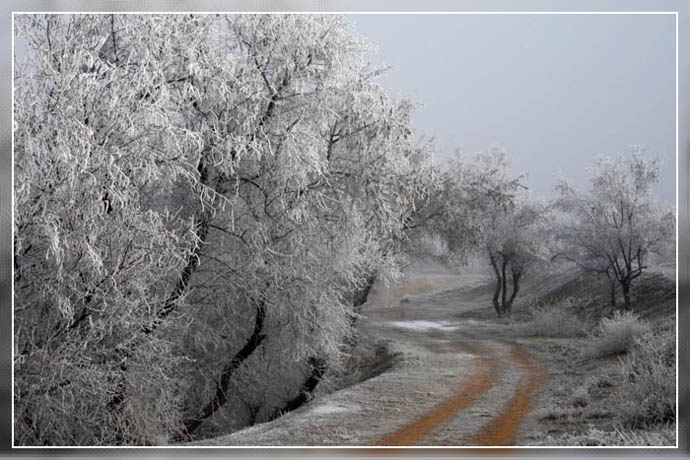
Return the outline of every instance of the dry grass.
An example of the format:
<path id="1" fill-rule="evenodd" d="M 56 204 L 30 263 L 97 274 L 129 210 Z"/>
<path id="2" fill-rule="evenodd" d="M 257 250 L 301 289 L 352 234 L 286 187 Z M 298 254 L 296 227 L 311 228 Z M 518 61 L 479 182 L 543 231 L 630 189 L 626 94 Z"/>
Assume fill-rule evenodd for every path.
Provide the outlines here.
<path id="1" fill-rule="evenodd" d="M 523 336 L 542 337 L 581 337 L 586 336 L 586 324 L 580 320 L 573 310 L 576 301 L 571 297 L 568 298 L 561 300 L 557 303 L 546 306 L 532 306 L 531 311 L 532 319 L 524 323 L 517 325 L 515 329 L 516 333 Z"/>
<path id="2" fill-rule="evenodd" d="M 642 431 L 625 429 L 618 427 L 611 430 L 603 430 L 591 424 L 584 433 L 568 434 L 556 437 L 552 436 L 548 436 L 543 440 L 544 445 L 577 446 L 667 446 L 675 444 L 675 430 L 670 427 L 662 427 L 651 430 Z"/>
<path id="3" fill-rule="evenodd" d="M 626 355 L 619 359 L 588 360 L 574 364 L 563 360 L 564 367 L 561 373 L 554 375 L 553 383 L 534 415 L 543 433 L 548 434 L 545 438 L 534 438 L 539 444 L 573 446 L 642 446 L 675 445 L 675 345 L 673 333 L 660 334 L 647 334 L 636 340 Z M 574 347 L 584 339 L 569 339 Z M 557 363 L 548 358 L 553 368 Z"/>
<path id="4" fill-rule="evenodd" d="M 619 405 L 621 409 L 621 416 L 626 424 L 632 427 L 643 427 L 662 424 L 672 423 L 676 420 L 675 355 L 675 337 L 670 331 L 659 334 L 648 333 L 636 339 L 630 351 L 621 362 L 621 373 L 626 377 L 619 394 Z"/>
<path id="5" fill-rule="evenodd" d="M 523 328 L 523 336 L 536 337 L 521 340 L 525 347 L 551 370 L 551 378 L 539 399 L 533 415 L 534 431 L 529 440 L 541 445 L 585 446 L 667 446 L 675 444 L 675 321 L 675 281 L 659 273 L 645 273 L 633 288 L 633 312 L 614 314 L 608 298 L 607 282 L 590 275 L 577 276 L 534 297 L 537 312 L 546 309 L 545 305 L 558 305 L 565 300 L 569 307 L 552 313 L 574 314 L 585 326 L 590 325 L 591 334 L 567 338 L 559 329 L 560 320 L 526 311 L 527 322 L 512 327 Z M 576 304 L 567 298 L 577 299 Z"/>
<path id="6" fill-rule="evenodd" d="M 601 321 L 597 338 L 593 341 L 586 353 L 587 356 L 594 358 L 626 353 L 633 345 L 636 339 L 650 332 L 650 327 L 647 322 L 639 319 L 638 316 L 631 312 L 616 312 L 612 318 L 603 318 Z"/>
<path id="7" fill-rule="evenodd" d="M 461 281 L 454 277 L 431 279 L 416 279 L 413 277 L 408 277 L 399 282 L 388 285 L 376 284 L 369 297 L 368 304 L 372 305 L 388 307 L 395 307 L 399 304 L 409 303 L 409 297 L 415 296 L 423 293 L 427 294 L 452 289 L 456 289 L 462 286 Z"/>

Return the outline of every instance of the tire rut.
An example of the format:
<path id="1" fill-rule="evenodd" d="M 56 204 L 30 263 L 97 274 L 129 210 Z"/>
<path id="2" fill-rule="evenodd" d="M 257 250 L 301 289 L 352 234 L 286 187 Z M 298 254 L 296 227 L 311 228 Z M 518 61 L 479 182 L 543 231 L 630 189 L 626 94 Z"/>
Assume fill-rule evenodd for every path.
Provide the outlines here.
<path id="1" fill-rule="evenodd" d="M 476 399 L 492 387 L 497 377 L 499 370 L 497 358 L 483 347 L 463 341 L 456 341 L 451 344 L 454 349 L 478 355 L 474 360 L 474 371 L 463 379 L 459 388 L 449 397 L 415 420 L 384 436 L 376 442 L 376 445 L 391 446 L 400 446 L 417 445 L 419 441 L 447 423 L 461 410 L 472 405 Z"/>
<path id="2" fill-rule="evenodd" d="M 527 353 L 513 344 L 509 357 L 513 361 L 522 366 L 526 373 L 522 378 L 517 391 L 498 416 L 491 419 L 479 432 L 473 440 L 472 444 L 483 446 L 501 446 L 514 445 L 517 433 L 524 418 L 531 408 L 533 395 L 537 387 L 543 383 L 544 377 L 539 372 L 527 354 Z"/>
<path id="3" fill-rule="evenodd" d="M 504 361 L 509 361 L 518 365 L 523 371 L 514 393 L 498 415 L 491 418 L 489 422 L 479 427 L 465 445 L 486 446 L 505 446 L 514 445 L 519 428 L 532 406 L 532 398 L 536 390 L 543 382 L 544 378 L 527 354 L 516 345 L 511 345 L 507 353 L 499 358 L 488 346 L 480 344 L 485 340 L 478 339 L 472 334 L 460 332 L 467 340 L 459 340 L 452 343 L 454 349 L 464 351 L 475 355 L 473 372 L 465 377 L 456 391 L 451 395 L 431 409 L 411 422 L 380 438 L 374 445 L 393 446 L 419 445 L 420 441 L 428 437 L 453 420 L 460 411 L 471 408 L 479 398 L 496 384 L 501 369 L 507 365 Z"/>

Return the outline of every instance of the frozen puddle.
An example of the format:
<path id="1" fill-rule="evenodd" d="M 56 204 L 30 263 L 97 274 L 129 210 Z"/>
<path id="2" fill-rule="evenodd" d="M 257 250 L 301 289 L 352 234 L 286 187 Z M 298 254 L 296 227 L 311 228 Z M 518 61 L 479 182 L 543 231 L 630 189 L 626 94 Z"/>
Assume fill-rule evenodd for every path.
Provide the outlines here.
<path id="1" fill-rule="evenodd" d="M 397 328 L 408 329 L 418 331 L 426 331 L 434 329 L 448 331 L 458 329 L 457 325 L 448 321 L 438 321 L 416 320 L 409 321 L 392 321 L 387 323 Z"/>

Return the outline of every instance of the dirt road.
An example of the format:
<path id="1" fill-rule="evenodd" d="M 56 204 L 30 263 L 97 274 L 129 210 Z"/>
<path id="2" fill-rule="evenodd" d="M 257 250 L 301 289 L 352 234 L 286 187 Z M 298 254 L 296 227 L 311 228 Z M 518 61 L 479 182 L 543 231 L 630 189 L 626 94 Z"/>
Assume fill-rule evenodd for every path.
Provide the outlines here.
<path id="1" fill-rule="evenodd" d="M 389 446 L 433 445 L 490 446 L 506 446 L 519 444 L 518 435 L 524 418 L 532 407 L 532 396 L 544 379 L 539 369 L 529 356 L 517 346 L 494 336 L 479 336 L 476 332 L 494 321 L 486 317 L 485 308 L 489 300 L 487 290 L 465 286 L 459 289 L 423 293 L 405 297 L 398 308 L 382 305 L 369 310 L 369 319 L 379 327 L 392 327 L 390 334 L 396 342 L 451 356 L 459 353 L 472 357 L 468 365 L 460 367 L 448 366 L 458 378 L 453 388 L 432 407 L 414 416 L 406 423 L 376 440 L 376 445 Z M 483 315 L 472 315 L 473 310 L 483 309 Z M 433 378 L 434 371 L 429 369 L 429 378 Z"/>
<path id="2" fill-rule="evenodd" d="M 258 445 L 455 446 L 494 446 L 519 445 L 526 429 L 523 423 L 543 380 L 539 366 L 522 349 L 504 338 L 486 332 L 494 329 L 483 327 L 497 322 L 484 308 L 490 304 L 490 290 L 481 287 L 482 281 L 476 272 L 459 277 L 437 267 L 417 270 L 408 274 L 402 282 L 389 287 L 379 286 L 373 292 L 361 324 L 363 334 L 386 342 L 398 357 L 390 369 L 375 377 L 317 399 L 308 405 L 271 423 L 259 425 L 225 436 L 196 443 L 219 445 Z"/>

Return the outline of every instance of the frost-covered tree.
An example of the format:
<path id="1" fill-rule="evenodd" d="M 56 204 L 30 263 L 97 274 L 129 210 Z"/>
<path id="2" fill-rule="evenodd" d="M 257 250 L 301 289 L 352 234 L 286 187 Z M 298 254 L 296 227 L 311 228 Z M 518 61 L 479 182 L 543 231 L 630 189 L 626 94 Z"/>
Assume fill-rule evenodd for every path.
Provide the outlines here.
<path id="1" fill-rule="evenodd" d="M 459 156 L 451 164 L 444 176 L 444 182 L 435 199 L 436 205 L 429 208 L 439 217 L 431 219 L 430 228 L 445 241 L 450 259 L 457 264 L 463 264 L 469 254 L 476 254 L 485 260 L 495 282 L 493 305 L 499 317 L 510 316 L 513 304 L 520 288 L 520 283 L 526 273 L 539 262 L 546 259 L 548 234 L 543 230 L 550 208 L 539 199 L 530 195 L 521 182 L 521 177 L 513 177 L 507 155 L 499 149 L 493 149 L 468 160 Z"/>
<path id="2" fill-rule="evenodd" d="M 514 208 L 516 196 L 523 187 L 520 182 L 521 177 L 513 178 L 507 156 L 502 150 L 495 148 L 477 155 L 470 159 L 466 159 L 459 155 L 453 161 L 445 179 L 445 201 L 444 212 L 447 237 L 451 254 L 458 256 L 460 261 L 479 247 L 483 247 L 489 235 L 486 230 L 491 230 L 492 222 L 497 219 L 501 213 L 507 214 Z"/>
<path id="3" fill-rule="evenodd" d="M 173 208 L 156 207 L 149 197 L 183 182 L 193 182 L 198 173 L 189 161 L 199 149 L 202 139 L 179 124 L 169 107 L 174 105 L 172 93 L 160 93 L 157 98 L 143 97 L 162 76 L 149 70 L 159 65 L 153 52 L 130 57 L 120 39 L 117 53 L 108 51 L 115 24 L 106 16 L 17 16 L 17 31 L 29 47 L 26 61 L 18 62 L 15 72 L 15 216 L 14 227 L 15 343 L 15 431 L 18 444 L 116 444 L 135 438 L 141 442 L 155 442 L 148 437 L 174 428 L 179 409 L 176 403 L 177 382 L 172 378 L 178 363 L 166 338 L 143 332 L 171 299 L 168 279 L 181 271 L 198 246 L 194 222 Z M 116 403 L 125 388 L 131 395 L 125 408 Z"/>
<path id="4" fill-rule="evenodd" d="M 398 262 L 395 250 L 416 203 L 434 180 L 426 147 L 415 144 L 410 128 L 410 104 L 390 97 L 376 82 L 377 76 L 362 59 L 366 46 L 342 17 L 325 15 L 20 15 L 15 20 L 17 39 L 26 42 L 28 54 L 15 68 L 15 433 L 18 444 L 157 444 L 172 436 L 184 436 L 231 405 L 234 378 L 261 390 L 247 396 L 253 421 L 274 417 L 271 407 L 288 407 L 322 377 L 328 366 L 337 366 L 352 331 L 353 317 L 375 274 L 395 274 Z"/>
<path id="5" fill-rule="evenodd" d="M 605 274 L 611 283 L 611 303 L 615 307 L 616 300 L 616 285 L 620 286 L 623 296 L 623 308 L 631 309 L 630 287 L 633 281 L 641 275 L 646 268 L 649 255 L 660 252 L 673 243 L 675 224 L 674 210 L 656 200 L 654 187 L 658 182 L 660 168 L 657 160 L 647 158 L 643 149 L 634 146 L 629 151 L 614 158 L 602 158 L 591 172 L 591 185 L 589 191 L 579 191 L 564 180 L 557 186 L 560 196 L 556 203 L 557 207 L 571 217 L 561 227 L 562 254 L 585 270 Z"/>
<path id="6" fill-rule="evenodd" d="M 549 213 L 549 207 L 541 200 L 525 192 L 519 192 L 514 202 L 507 208 L 491 208 L 486 217 L 487 223 L 484 247 L 484 253 L 489 263 L 495 282 L 493 305 L 499 317 L 511 317 L 512 308 L 520 288 L 520 283 L 526 274 L 537 265 L 547 260 L 549 235 L 545 228 Z"/>

